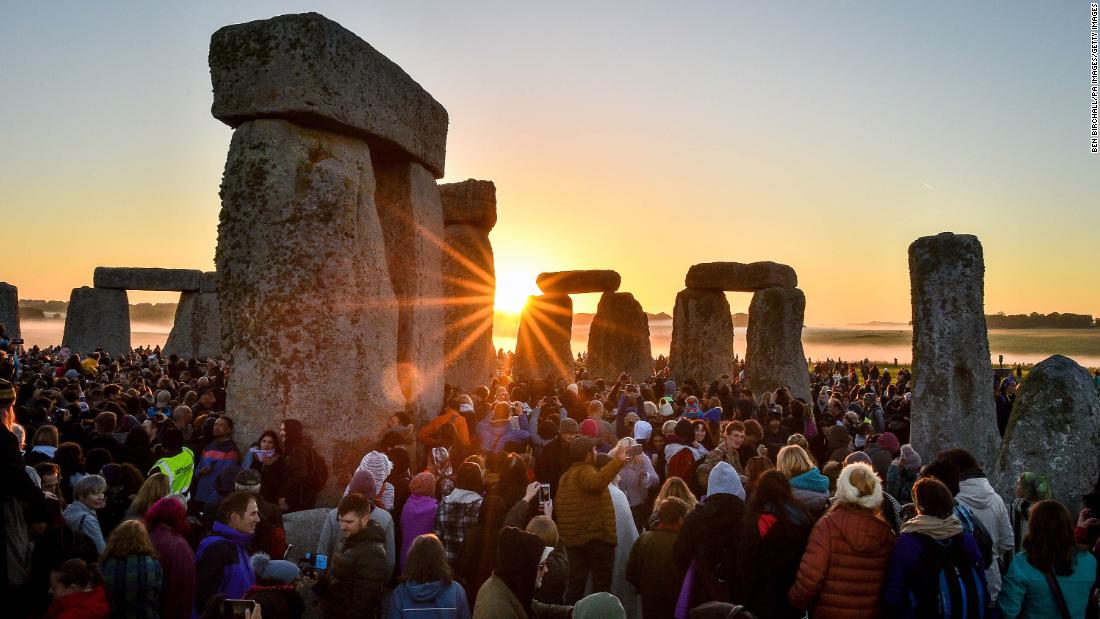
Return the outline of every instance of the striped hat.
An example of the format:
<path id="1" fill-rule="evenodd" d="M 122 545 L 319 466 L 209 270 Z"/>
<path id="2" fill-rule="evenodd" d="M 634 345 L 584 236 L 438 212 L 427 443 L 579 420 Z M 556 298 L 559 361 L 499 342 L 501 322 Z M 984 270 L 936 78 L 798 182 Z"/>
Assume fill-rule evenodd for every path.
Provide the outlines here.
<path id="1" fill-rule="evenodd" d="M 12 383 L 6 380 L 0 379 L 0 401 L 7 401 L 9 400 L 14 401 L 16 398 L 16 391 Z"/>

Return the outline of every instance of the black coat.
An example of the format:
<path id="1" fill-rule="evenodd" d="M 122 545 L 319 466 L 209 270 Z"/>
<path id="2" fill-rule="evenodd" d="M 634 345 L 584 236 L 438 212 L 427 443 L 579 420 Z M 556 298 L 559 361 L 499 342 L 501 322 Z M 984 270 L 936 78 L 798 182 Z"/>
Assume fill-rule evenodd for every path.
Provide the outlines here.
<path id="1" fill-rule="evenodd" d="M 813 524 L 811 518 L 795 506 L 791 506 L 792 516 L 790 521 L 777 520 L 761 538 L 757 517 L 746 518 L 742 530 L 743 560 L 739 561 L 732 594 L 734 603 L 745 605 L 753 614 L 761 619 L 795 619 L 803 616 L 803 611 L 795 609 L 789 603 L 787 593 L 794 582 Z"/>
<path id="2" fill-rule="evenodd" d="M 742 499 L 730 494 L 717 494 L 709 496 L 686 517 L 674 547 L 674 556 L 681 573 L 685 574 L 693 559 L 696 565 L 692 598 L 692 603 L 697 604 L 707 600 L 729 601 L 731 581 L 735 576 L 734 566 L 739 560 L 741 542 L 740 538 L 741 526 L 746 507 Z"/>

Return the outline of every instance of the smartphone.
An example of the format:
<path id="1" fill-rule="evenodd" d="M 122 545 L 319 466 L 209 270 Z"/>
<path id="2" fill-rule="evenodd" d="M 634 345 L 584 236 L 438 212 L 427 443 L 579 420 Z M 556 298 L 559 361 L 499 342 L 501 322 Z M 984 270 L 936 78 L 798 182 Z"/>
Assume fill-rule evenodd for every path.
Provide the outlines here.
<path id="1" fill-rule="evenodd" d="M 222 603 L 221 613 L 223 617 L 245 618 L 255 612 L 256 605 L 256 601 L 243 599 L 225 599 Z"/>
<path id="2" fill-rule="evenodd" d="M 539 491 L 539 499 L 540 503 L 545 502 L 551 500 L 550 487 L 549 483 L 541 483 Z"/>
<path id="3" fill-rule="evenodd" d="M 642 453 L 644 449 L 642 445 L 633 445 L 627 448 L 626 452 L 628 457 L 633 457 L 638 455 Z"/>
<path id="4" fill-rule="evenodd" d="M 314 567 L 318 570 L 322 571 L 327 570 L 327 556 L 322 554 L 317 554 L 315 557 Z"/>

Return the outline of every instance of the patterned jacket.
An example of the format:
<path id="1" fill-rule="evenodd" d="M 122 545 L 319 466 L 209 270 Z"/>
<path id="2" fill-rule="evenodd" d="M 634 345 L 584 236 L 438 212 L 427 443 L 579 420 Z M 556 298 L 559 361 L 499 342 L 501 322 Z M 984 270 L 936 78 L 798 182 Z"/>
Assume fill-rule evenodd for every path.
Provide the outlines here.
<path id="1" fill-rule="evenodd" d="M 440 502 L 435 521 L 435 532 L 444 546 L 449 564 L 454 566 L 459 555 L 466 532 L 476 526 L 483 498 L 471 490 L 455 489 Z"/>
<path id="2" fill-rule="evenodd" d="M 109 557 L 102 562 L 100 567 L 110 607 L 113 609 L 112 616 L 117 618 L 124 617 L 128 619 L 158 619 L 160 615 L 160 595 L 163 579 L 163 573 L 159 562 L 148 554 L 139 555 L 135 554 L 122 557 Z"/>

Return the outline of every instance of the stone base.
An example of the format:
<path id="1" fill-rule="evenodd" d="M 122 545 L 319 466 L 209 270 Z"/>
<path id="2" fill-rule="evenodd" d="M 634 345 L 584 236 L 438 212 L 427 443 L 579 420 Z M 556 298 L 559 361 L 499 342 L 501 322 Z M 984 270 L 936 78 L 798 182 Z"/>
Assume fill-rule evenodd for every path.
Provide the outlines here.
<path id="1" fill-rule="evenodd" d="M 123 290 L 112 290 L 84 287 L 72 289 L 66 316 L 63 340 L 73 351 L 84 355 L 96 351 L 100 346 L 106 352 L 116 356 L 131 351 L 129 308 L 127 291 Z"/>
<path id="2" fill-rule="evenodd" d="M 734 333 L 730 308 L 724 292 L 715 290 L 685 289 L 677 294 L 675 306 L 670 358 L 675 381 L 681 384 L 688 378 L 693 378 L 701 385 L 707 385 L 721 374 L 733 375 L 733 347 Z"/>
<path id="3" fill-rule="evenodd" d="M 589 334 L 587 367 L 589 378 L 602 378 L 609 382 L 615 381 L 621 372 L 627 372 L 635 382 L 652 374 L 653 364 L 649 334 L 648 318 L 640 304 L 631 293 L 617 292 L 605 292 L 601 297 Z"/>
<path id="4" fill-rule="evenodd" d="M 573 376 L 573 359 L 570 340 L 573 314 L 571 297 L 564 294 L 549 294 L 529 297 L 521 316 L 512 370 L 512 374 L 529 379 L 561 378 L 571 381 Z"/>
<path id="5" fill-rule="evenodd" d="M 204 292 L 183 292 L 176 310 L 174 323 L 163 350 L 164 355 L 176 354 L 183 358 L 217 358 L 222 357 L 220 333 L 221 327 L 220 312 L 216 293 Z"/>
<path id="6" fill-rule="evenodd" d="M 772 287 L 759 290 L 754 294 L 750 305 L 746 355 L 746 380 L 748 388 L 757 394 L 786 386 L 792 397 L 803 401 L 808 404 L 812 403 L 808 366 L 801 340 L 805 307 L 805 294 L 797 288 Z"/>

